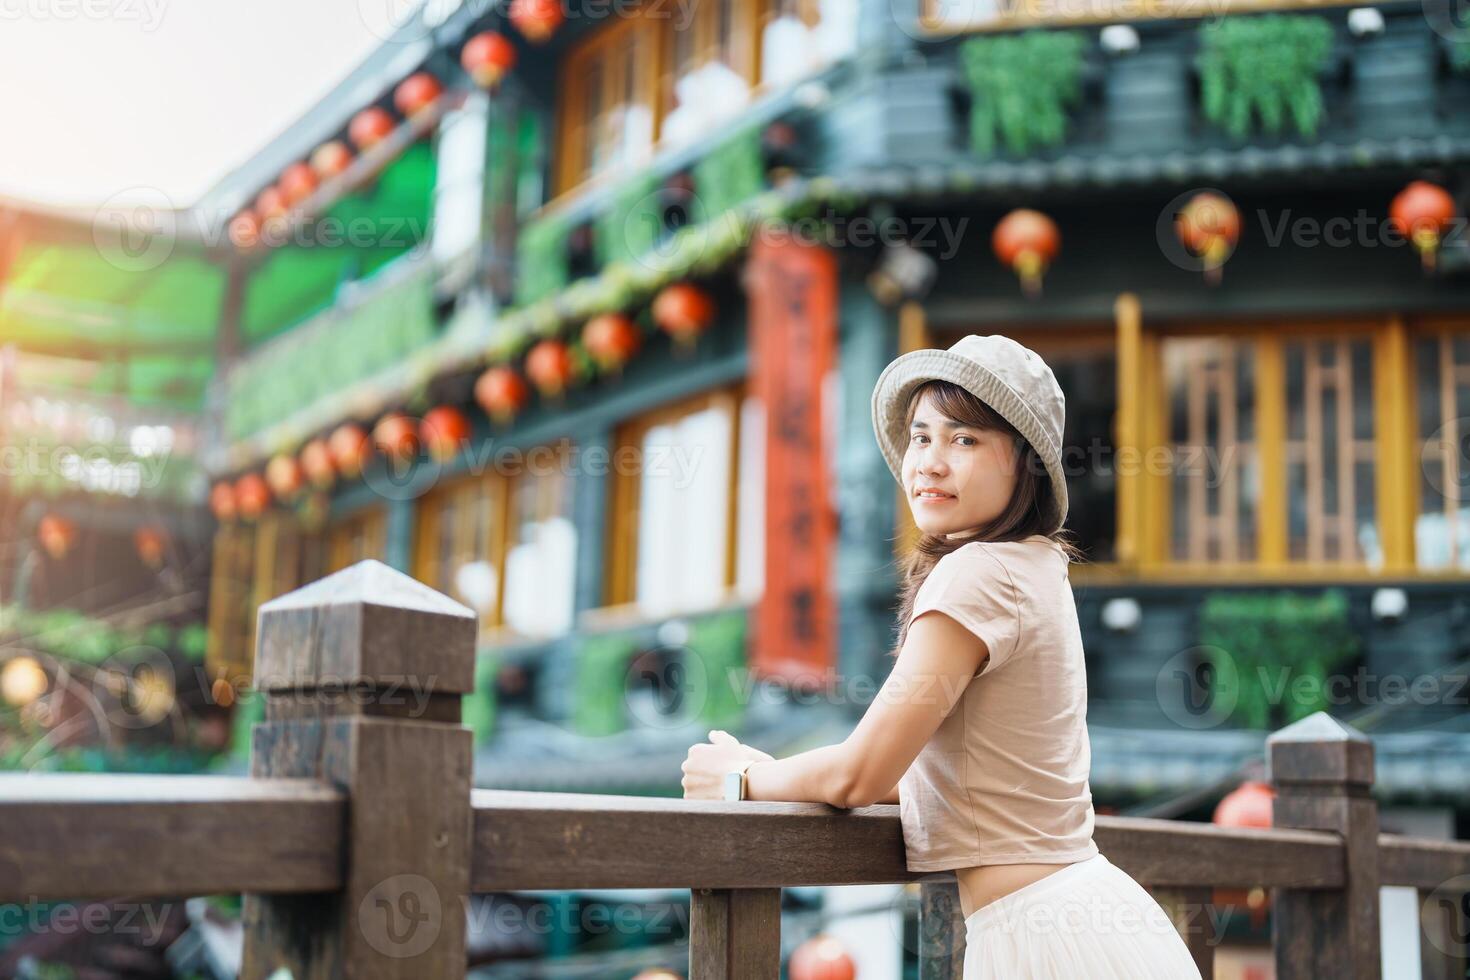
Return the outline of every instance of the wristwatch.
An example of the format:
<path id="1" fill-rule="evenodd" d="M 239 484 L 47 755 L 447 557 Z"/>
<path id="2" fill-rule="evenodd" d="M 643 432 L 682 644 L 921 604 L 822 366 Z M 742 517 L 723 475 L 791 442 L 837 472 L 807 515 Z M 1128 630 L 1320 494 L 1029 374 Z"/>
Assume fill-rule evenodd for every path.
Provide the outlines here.
<path id="1" fill-rule="evenodd" d="M 756 760 L 750 759 L 740 764 L 737 769 L 729 771 L 724 777 L 723 792 L 723 799 L 731 801 L 744 801 L 747 797 L 747 783 L 746 770 Z"/>

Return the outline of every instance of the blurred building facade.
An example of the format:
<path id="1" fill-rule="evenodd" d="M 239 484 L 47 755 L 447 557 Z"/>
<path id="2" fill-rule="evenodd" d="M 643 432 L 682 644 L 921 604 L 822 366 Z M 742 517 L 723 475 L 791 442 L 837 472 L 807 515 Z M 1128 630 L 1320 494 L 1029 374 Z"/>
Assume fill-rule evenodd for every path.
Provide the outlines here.
<path id="1" fill-rule="evenodd" d="M 1464 789 L 1436 783 L 1424 760 L 1467 749 L 1451 668 L 1465 656 L 1470 533 L 1460 443 L 1467 402 L 1466 260 L 1457 220 L 1438 224 L 1437 248 L 1396 238 L 1391 208 L 1432 214 L 1436 203 L 1395 200 L 1415 180 L 1445 188 L 1455 214 L 1470 130 L 1459 41 L 1418 7 L 1267 16 L 1114 20 L 1101 11 L 1016 12 L 732 0 L 689 7 L 572 8 L 518 25 L 496 7 L 433 8 L 410 21 L 320 106 L 223 182 L 195 209 L 218 231 L 245 208 L 284 244 L 215 245 L 222 282 L 207 470 L 227 487 L 279 465 L 282 482 L 258 519 L 224 523 L 215 543 L 212 664 L 243 676 L 257 602 L 364 556 L 386 560 L 481 610 L 484 692 L 475 712 L 487 740 L 486 778 L 508 785 L 675 791 L 680 738 L 703 724 L 766 726 L 797 743 L 849 725 L 862 703 L 848 691 L 798 713 L 786 709 L 813 675 L 882 676 L 908 514 L 872 438 L 867 402 L 877 373 L 897 353 L 979 332 L 1006 332 L 1052 363 L 1067 393 L 1073 528 L 1090 560 L 1073 571 L 1091 664 L 1098 792 L 1121 805 L 1229 779 L 1266 730 L 1323 705 L 1378 728 L 1384 792 L 1465 811 Z M 341 174 L 314 182 L 281 219 L 261 192 L 291 194 L 289 170 L 375 107 L 394 123 Z M 373 444 L 364 472 L 312 493 L 308 445 L 348 424 Z M 627 773 L 582 748 L 589 736 L 626 740 Z M 1273 677 L 1318 682 L 1315 694 L 1272 695 Z M 733 666 L 761 681 L 744 694 L 720 679 Z M 488 31 L 498 42 L 479 63 L 467 46 Z M 1422 686 L 1395 701 L 1395 676 Z"/>
<path id="2" fill-rule="evenodd" d="M 181 216 L 175 255 L 139 275 L 155 308 L 210 312 L 209 388 L 200 460 L 215 490 L 209 666 L 232 686 L 247 682 L 258 603 L 367 556 L 386 560 L 481 613 L 480 688 L 466 710 L 481 737 L 482 786 L 676 794 L 685 747 L 718 726 L 776 753 L 843 737 L 885 674 L 908 510 L 873 440 L 868 400 L 879 371 L 900 351 L 948 346 L 965 333 L 1007 333 L 1043 354 L 1066 391 L 1073 529 L 1089 560 L 1072 571 L 1088 650 L 1095 793 L 1101 808 L 1199 816 L 1248 772 L 1268 730 L 1324 706 L 1375 736 L 1383 801 L 1464 836 L 1470 804 L 1466 658 L 1470 653 L 1470 459 L 1470 248 L 1462 235 L 1470 129 L 1467 37 L 1422 3 L 1270 12 L 1274 4 L 995 6 L 928 0 L 703 0 L 702 4 L 427 4 L 318 106 Z"/>

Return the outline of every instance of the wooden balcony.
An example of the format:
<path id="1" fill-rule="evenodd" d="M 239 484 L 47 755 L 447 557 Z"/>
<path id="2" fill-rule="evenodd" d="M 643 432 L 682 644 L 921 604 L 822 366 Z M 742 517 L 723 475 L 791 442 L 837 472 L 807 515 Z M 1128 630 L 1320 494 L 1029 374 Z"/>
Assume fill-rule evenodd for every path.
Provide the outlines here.
<path id="1" fill-rule="evenodd" d="M 139 899 L 226 892 L 246 893 L 244 977 L 351 977 L 453 977 L 465 975 L 466 896 L 508 889 L 690 888 L 689 980 L 776 979 L 780 969 L 780 889 L 785 886 L 917 882 L 922 892 L 919 959 L 925 979 L 961 977 L 965 933 L 953 874 L 908 872 L 897 806 L 840 810 L 822 804 L 708 801 L 471 790 L 469 732 L 459 724 L 459 698 L 473 681 L 474 615 L 377 562 L 365 562 L 262 606 L 255 676 L 267 695 L 267 720 L 255 729 L 251 778 L 16 775 L 0 777 L 0 902 L 28 903 L 128 895 Z M 1213 975 L 1213 888 L 1269 888 L 1277 978 L 1379 976 L 1379 887 L 1410 886 L 1421 892 L 1425 978 L 1463 977 L 1470 844 L 1382 835 L 1372 794 L 1372 742 L 1320 713 L 1275 734 L 1269 743 L 1277 828 L 1237 830 L 1159 820 L 1098 817 L 1095 840 L 1107 857 L 1151 890 L 1169 912 L 1207 978 Z"/>

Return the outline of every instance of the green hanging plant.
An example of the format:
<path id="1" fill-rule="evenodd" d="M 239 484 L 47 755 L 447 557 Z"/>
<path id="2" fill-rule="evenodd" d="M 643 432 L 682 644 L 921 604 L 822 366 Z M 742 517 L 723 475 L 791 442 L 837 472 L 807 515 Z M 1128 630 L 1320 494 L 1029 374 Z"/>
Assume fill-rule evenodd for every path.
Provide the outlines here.
<path id="1" fill-rule="evenodd" d="M 1273 729 L 1329 707 L 1327 677 L 1356 655 L 1360 646 L 1348 618 L 1346 597 L 1340 591 L 1330 590 L 1315 596 L 1292 593 L 1219 593 L 1208 596 L 1200 611 L 1200 641 L 1208 650 L 1216 676 L 1235 688 L 1233 719 L 1247 729 Z"/>
<path id="2" fill-rule="evenodd" d="M 1288 116 L 1297 132 L 1310 138 L 1316 133 L 1324 111 L 1319 76 L 1328 63 L 1333 45 L 1333 29 L 1325 18 L 1314 15 L 1272 14 L 1258 17 L 1228 18 L 1201 25 L 1199 62 L 1202 108 L 1205 117 L 1239 139 L 1251 133 L 1253 119 L 1266 133 L 1279 134 Z"/>
<path id="3" fill-rule="evenodd" d="M 478 655 L 476 661 L 474 691 L 462 698 L 462 723 L 473 731 L 473 740 L 476 745 L 483 745 L 489 741 L 494 731 L 497 708 L 497 695 L 496 680 L 500 662 L 498 657 L 491 655 Z"/>
<path id="4" fill-rule="evenodd" d="M 627 182 L 619 191 L 611 207 L 597 219 L 595 243 L 599 264 L 605 266 L 618 262 L 635 261 L 656 246 L 662 231 L 662 217 L 657 193 L 659 182 L 651 173 Z"/>
<path id="5" fill-rule="evenodd" d="M 690 671 L 691 676 L 703 678 L 704 692 L 690 692 L 700 704 L 699 717 L 702 725 L 737 727 L 744 715 L 747 661 L 746 647 L 748 616 L 744 610 L 718 614 L 699 620 L 692 626 L 687 646 L 691 655 L 701 662 L 699 672 Z"/>
<path id="6" fill-rule="evenodd" d="M 626 676 L 635 645 L 631 637 L 619 634 L 586 637 L 578 648 L 573 707 L 573 728 L 580 734 L 590 736 L 610 735 L 625 730 L 628 722 L 625 698 Z"/>
<path id="7" fill-rule="evenodd" d="M 986 157 L 995 154 L 998 142 L 1019 155 L 1038 148 L 1056 146 L 1065 139 L 1068 124 L 1067 111 L 1080 97 L 1085 41 L 1080 33 L 1034 30 L 1015 35 L 968 39 L 960 48 L 960 60 L 971 97 L 971 145 L 976 154 Z"/>
<path id="8" fill-rule="evenodd" d="M 569 279 L 567 242 L 571 227 L 559 215 L 532 220 L 521 228 L 517 240 L 515 297 L 518 305 L 527 305 L 557 292 L 566 286 Z"/>
<path id="9" fill-rule="evenodd" d="M 1457 74 L 1470 73 L 1470 41 L 1457 38 L 1446 42 L 1447 53 L 1450 67 L 1453 72 Z"/>
<path id="10" fill-rule="evenodd" d="M 760 131 L 753 126 L 738 132 L 706 154 L 693 168 L 698 213 L 693 216 L 696 222 L 707 221 L 759 194 L 765 187 L 764 165 L 762 160 Z"/>

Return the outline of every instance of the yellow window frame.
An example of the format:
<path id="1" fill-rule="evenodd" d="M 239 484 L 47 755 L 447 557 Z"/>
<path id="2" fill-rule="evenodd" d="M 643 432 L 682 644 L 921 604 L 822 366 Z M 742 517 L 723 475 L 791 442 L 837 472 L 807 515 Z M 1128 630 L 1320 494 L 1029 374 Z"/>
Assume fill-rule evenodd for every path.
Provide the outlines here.
<path id="1" fill-rule="evenodd" d="M 387 512 L 382 506 L 371 506 L 362 509 L 340 519 L 328 527 L 327 538 L 328 572 L 339 571 L 367 557 L 375 557 L 381 560 L 386 554 Z M 354 545 L 359 539 L 365 543 L 361 550 Z"/>
<path id="2" fill-rule="evenodd" d="M 1143 465 L 1119 474 L 1119 563 L 1115 569 L 1079 569 L 1081 580 L 1121 577 L 1166 578 L 1172 582 L 1261 581 L 1357 581 L 1413 572 L 1413 484 L 1411 359 L 1402 318 L 1171 324 L 1145 328 L 1141 309 L 1134 294 L 1123 294 L 1116 304 L 1119 353 L 1118 447 L 1129 446 Z M 1171 474 L 1146 464 L 1150 455 L 1168 451 L 1169 397 L 1162 377 L 1164 339 L 1190 336 L 1230 338 L 1252 344 L 1255 361 L 1255 429 L 1262 484 L 1257 519 L 1257 558 L 1238 562 L 1191 562 L 1171 559 L 1173 514 Z M 1375 570 L 1364 561 L 1306 561 L 1289 559 L 1286 373 L 1285 345 L 1294 339 L 1369 339 L 1372 345 L 1374 509 L 1383 547 L 1383 567 Z"/>
<path id="3" fill-rule="evenodd" d="M 726 541 L 723 580 L 727 594 L 736 591 L 738 565 L 739 465 L 741 440 L 746 436 L 741 430 L 741 407 L 748 394 L 747 381 L 742 379 L 653 409 L 619 425 L 614 432 L 613 469 L 607 527 L 604 572 L 604 611 L 631 608 L 636 604 L 637 541 L 641 467 L 625 465 L 624 461 L 639 458 L 644 438 L 653 427 L 717 406 L 728 413 L 731 433 L 725 523 Z"/>
<path id="4" fill-rule="evenodd" d="M 465 560 L 480 559 L 490 562 L 495 571 L 497 587 L 494 605 L 480 618 L 481 633 L 503 624 L 503 613 L 511 479 L 503 474 L 489 473 L 463 477 L 435 488 L 419 499 L 416 510 L 414 577 L 441 592 L 454 596 L 453 583 L 440 580 L 442 525 L 448 504 L 453 503 L 455 514 L 462 515 L 477 507 L 486 527 L 485 553 L 478 554 L 470 522 L 457 519 L 453 532 L 453 554 Z"/>
<path id="5" fill-rule="evenodd" d="M 618 179 L 619 170 L 591 171 L 587 148 L 589 90 L 595 78 L 602 93 L 625 91 L 627 59 L 614 56 L 619 45 L 644 44 L 644 58 L 637 59 L 639 75 L 634 86 L 640 104 L 647 105 L 652 115 L 651 144 L 646 149 L 648 158 L 657 152 L 664 119 L 673 108 L 676 34 L 685 10 L 678 0 L 649 0 L 631 14 L 597 30 L 573 46 L 559 67 L 554 182 L 555 195 L 562 196 L 580 187 Z M 722 16 L 729 12 L 733 68 L 750 84 L 753 95 L 759 93 L 761 36 L 767 21 L 780 6 L 781 0 L 697 0 L 690 25 L 694 64 L 703 63 L 719 43 Z M 806 24 L 818 21 L 818 0 L 785 0 L 795 5 Z M 597 76 L 592 69 L 599 63 L 610 71 Z"/>

